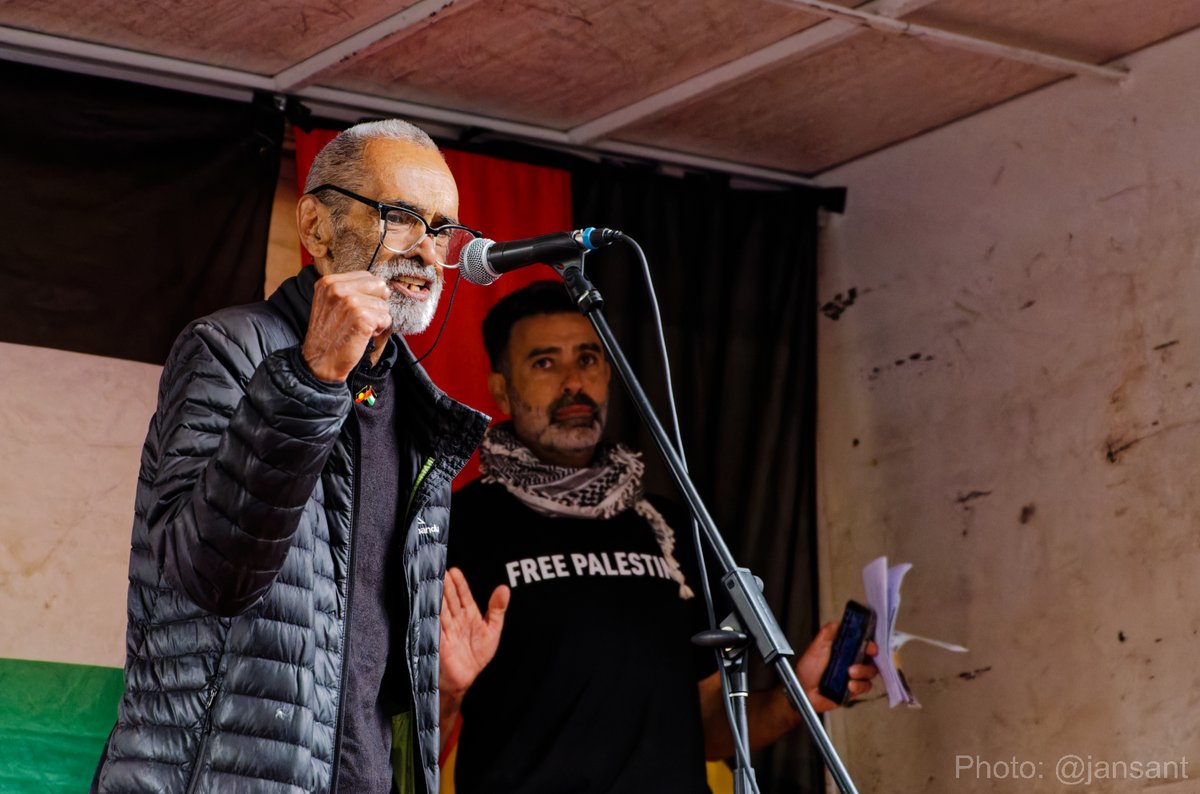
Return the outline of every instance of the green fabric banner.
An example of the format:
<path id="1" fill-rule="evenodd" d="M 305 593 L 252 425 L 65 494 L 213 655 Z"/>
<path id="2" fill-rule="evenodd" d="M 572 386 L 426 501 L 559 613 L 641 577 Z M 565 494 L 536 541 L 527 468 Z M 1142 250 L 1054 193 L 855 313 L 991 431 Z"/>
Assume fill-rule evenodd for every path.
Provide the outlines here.
<path id="1" fill-rule="evenodd" d="M 123 684 L 121 669 L 114 668 L 8 659 L 0 659 L 0 792 L 7 794 L 79 794 L 88 790 L 104 743 L 115 722 Z"/>

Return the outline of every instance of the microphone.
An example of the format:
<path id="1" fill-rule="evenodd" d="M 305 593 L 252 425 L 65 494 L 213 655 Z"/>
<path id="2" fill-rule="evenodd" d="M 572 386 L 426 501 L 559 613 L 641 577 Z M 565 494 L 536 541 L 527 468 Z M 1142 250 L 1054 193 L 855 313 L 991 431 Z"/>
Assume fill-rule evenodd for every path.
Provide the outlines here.
<path id="1" fill-rule="evenodd" d="M 577 254 L 580 250 L 589 251 L 623 238 L 623 233 L 613 229 L 589 227 L 580 230 L 547 234 L 522 240 L 498 243 L 486 238 L 473 239 L 463 248 L 459 262 L 460 275 L 469 282 L 483 286 L 490 285 L 504 273 L 537 263 L 549 264 Z"/>

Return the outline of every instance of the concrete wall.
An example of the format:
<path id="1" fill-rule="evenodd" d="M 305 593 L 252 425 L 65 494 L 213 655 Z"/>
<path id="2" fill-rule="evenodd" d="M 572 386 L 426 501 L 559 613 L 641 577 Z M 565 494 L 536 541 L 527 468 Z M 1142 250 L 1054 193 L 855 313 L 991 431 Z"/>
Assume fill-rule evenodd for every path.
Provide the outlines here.
<path id="1" fill-rule="evenodd" d="M 820 320 L 819 470 L 824 613 L 832 620 L 847 597 L 862 598 L 861 566 L 878 555 L 916 565 L 904 585 L 901 629 L 966 644 L 966 656 L 909 645 L 903 651 L 904 668 L 924 709 L 890 709 L 879 699 L 835 715 L 831 729 L 862 792 L 1059 791 L 1055 765 L 1066 754 L 1080 756 L 1087 791 L 1198 791 L 1200 775 L 1200 677 L 1194 660 L 1200 640 L 1200 486 L 1200 153 L 1200 31 L 1129 57 L 1133 78 L 1125 85 L 1075 78 L 828 173 L 823 183 L 849 186 L 849 207 L 824 228 L 820 281 L 823 300 L 853 304 Z M 1133 778 L 1133 762 L 1175 761 L 1151 780 L 1094 780 L 1101 776 Z"/>

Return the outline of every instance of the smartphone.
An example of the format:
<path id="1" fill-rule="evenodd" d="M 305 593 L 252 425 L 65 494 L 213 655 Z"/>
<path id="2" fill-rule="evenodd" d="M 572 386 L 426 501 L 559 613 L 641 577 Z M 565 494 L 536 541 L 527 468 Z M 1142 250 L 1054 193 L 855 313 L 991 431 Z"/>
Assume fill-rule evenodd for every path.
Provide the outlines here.
<path id="1" fill-rule="evenodd" d="M 873 610 L 851 599 L 847 604 L 831 650 L 830 660 L 819 682 L 819 693 L 838 704 L 843 704 L 848 697 L 849 667 L 854 664 L 861 664 L 865 660 L 867 644 L 873 639 L 876 617 Z"/>

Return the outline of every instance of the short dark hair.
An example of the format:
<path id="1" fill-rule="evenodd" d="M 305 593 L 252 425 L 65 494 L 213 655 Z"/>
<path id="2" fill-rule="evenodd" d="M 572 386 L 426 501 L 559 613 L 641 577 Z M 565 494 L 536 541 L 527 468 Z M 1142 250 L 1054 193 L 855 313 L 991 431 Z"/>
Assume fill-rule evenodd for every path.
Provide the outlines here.
<path id="1" fill-rule="evenodd" d="M 482 327 L 485 348 L 493 372 L 506 373 L 507 355 L 512 329 L 518 321 L 530 316 L 567 313 L 578 314 L 579 310 L 566 291 L 561 281 L 545 280 L 532 283 L 504 297 L 491 308 L 484 319 Z"/>

